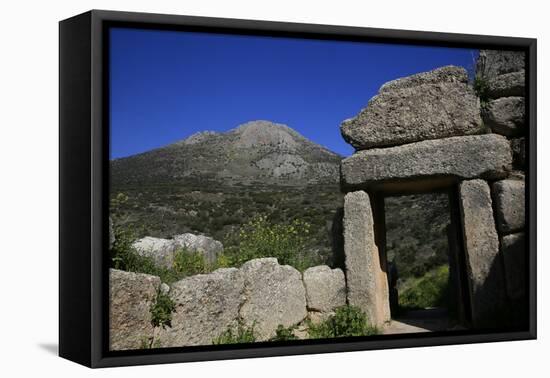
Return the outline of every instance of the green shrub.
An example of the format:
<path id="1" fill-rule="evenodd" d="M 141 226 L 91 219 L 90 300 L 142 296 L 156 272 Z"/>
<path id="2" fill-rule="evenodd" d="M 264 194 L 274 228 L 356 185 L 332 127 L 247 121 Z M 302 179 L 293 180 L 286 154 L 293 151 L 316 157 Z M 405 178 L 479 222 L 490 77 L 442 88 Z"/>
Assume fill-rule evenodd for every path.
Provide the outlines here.
<path id="1" fill-rule="evenodd" d="M 247 327 L 240 323 L 235 331 L 231 326 L 219 336 L 215 338 L 212 342 L 214 345 L 233 344 L 252 343 L 256 341 L 256 338 L 254 334 L 254 325 Z"/>
<path id="2" fill-rule="evenodd" d="M 443 265 L 429 271 L 420 278 L 414 279 L 406 285 L 408 287 L 401 293 L 399 293 L 399 307 L 406 309 L 419 309 L 432 307 L 447 306 L 447 300 L 449 297 L 449 269 L 448 265 Z"/>
<path id="3" fill-rule="evenodd" d="M 177 251 L 174 256 L 173 268 L 175 272 L 179 273 L 185 276 L 207 273 L 216 268 L 215 266 L 209 266 L 205 260 L 204 256 L 199 252 L 191 252 L 187 250 L 182 248 Z"/>
<path id="4" fill-rule="evenodd" d="M 217 258 L 216 263 L 216 269 L 221 268 L 225 268 L 232 267 L 232 262 L 230 258 L 224 253 L 220 253 Z"/>
<path id="5" fill-rule="evenodd" d="M 233 266 L 239 266 L 252 259 L 266 257 L 276 257 L 280 264 L 293 266 L 301 271 L 317 264 L 317 260 L 312 254 L 307 252 L 307 243 L 310 227 L 309 223 L 297 219 L 287 224 L 274 224 L 269 221 L 266 216 L 262 215 L 254 218 L 240 228 L 236 242 L 237 245 L 228 247 L 226 252 L 228 258 Z"/>
<path id="6" fill-rule="evenodd" d="M 172 269 L 158 267 L 152 258 L 139 255 L 135 250 L 132 245 L 135 239 L 133 232 L 114 226 L 115 240 L 110 251 L 112 268 L 131 272 L 142 273 L 159 276 L 162 282 L 171 283 L 183 278 L 185 275 Z"/>
<path id="7" fill-rule="evenodd" d="M 270 341 L 279 341 L 296 340 L 297 338 L 294 334 L 293 330 L 297 327 L 293 326 L 287 328 L 282 325 L 278 325 L 277 329 L 276 330 L 276 334 L 272 339 L 271 337 Z"/>
<path id="8" fill-rule="evenodd" d="M 484 78 L 479 76 L 474 79 L 473 87 L 476 94 L 479 98 L 481 107 L 483 108 L 487 107 L 489 99 L 488 92 L 489 87 L 488 86 L 488 81 Z"/>
<path id="9" fill-rule="evenodd" d="M 113 231 L 115 236 L 115 240 L 112 246 L 110 251 L 111 257 L 111 267 L 122 270 L 127 270 L 128 267 L 135 265 L 135 261 L 132 244 L 135 239 L 133 234 L 126 230 L 120 228 L 115 225 Z"/>
<path id="10" fill-rule="evenodd" d="M 159 291 L 157 295 L 155 303 L 152 304 L 150 308 L 151 316 L 151 322 L 154 327 L 159 327 L 165 328 L 166 326 L 171 327 L 172 314 L 175 310 L 175 304 L 169 296 Z"/>
<path id="11" fill-rule="evenodd" d="M 367 318 L 366 314 L 358 308 L 354 306 L 347 305 L 338 308 L 335 310 L 335 314 L 331 316 L 326 320 L 319 324 L 314 324 L 310 322 L 308 327 L 308 331 L 310 338 L 332 338 L 339 337 L 362 336 L 374 335 L 378 333 L 377 328 L 370 325 Z"/>

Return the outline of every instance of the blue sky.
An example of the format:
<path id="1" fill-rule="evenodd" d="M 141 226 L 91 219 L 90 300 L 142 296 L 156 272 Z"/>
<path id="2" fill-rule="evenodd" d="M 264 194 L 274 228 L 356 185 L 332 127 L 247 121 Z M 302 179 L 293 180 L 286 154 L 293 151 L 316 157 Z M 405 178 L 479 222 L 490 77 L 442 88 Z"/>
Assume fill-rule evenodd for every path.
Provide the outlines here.
<path id="1" fill-rule="evenodd" d="M 386 81 L 450 64 L 463 66 L 472 71 L 476 50 L 367 43 L 279 38 L 114 28 L 111 32 L 110 70 L 111 76 L 110 89 L 111 159 L 128 156 L 172 143 L 202 130 L 226 131 L 248 121 L 260 119 L 287 124 L 311 140 L 346 157 L 354 151 L 340 136 L 339 126 L 342 121 L 357 114 Z"/>

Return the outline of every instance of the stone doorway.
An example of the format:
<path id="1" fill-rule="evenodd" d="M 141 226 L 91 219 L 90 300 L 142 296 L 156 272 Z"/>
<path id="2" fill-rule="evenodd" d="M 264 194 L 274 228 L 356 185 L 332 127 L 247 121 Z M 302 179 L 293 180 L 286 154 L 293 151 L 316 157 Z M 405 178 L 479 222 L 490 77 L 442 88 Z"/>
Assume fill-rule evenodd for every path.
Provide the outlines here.
<path id="1" fill-rule="evenodd" d="M 470 321 L 470 311 L 464 251 L 461 241 L 461 231 L 455 185 L 435 191 L 416 191 L 381 192 L 373 194 L 375 225 L 375 234 L 381 261 L 387 275 L 391 322 L 383 332 L 387 333 L 401 333 L 461 329 L 467 327 Z"/>
<path id="2" fill-rule="evenodd" d="M 341 162 L 341 189 L 345 193 L 343 223 L 344 247 L 348 303 L 363 310 L 375 326 L 384 327 L 392 318 L 390 307 L 384 221 L 384 196 L 446 191 L 450 194 L 451 229 L 449 246 L 455 246 L 460 280 L 460 320 L 473 328 L 526 327 L 528 295 L 526 273 L 528 262 L 525 228 L 525 142 L 524 57 L 521 52 L 481 51 L 476 70 L 476 80 L 485 81 L 491 88 L 482 99 L 470 83 L 465 68 L 449 66 L 391 81 L 383 85 L 379 91 L 355 117 L 345 120 L 341 126 L 342 137 L 357 150 Z M 482 100 L 488 105 L 481 107 Z"/>

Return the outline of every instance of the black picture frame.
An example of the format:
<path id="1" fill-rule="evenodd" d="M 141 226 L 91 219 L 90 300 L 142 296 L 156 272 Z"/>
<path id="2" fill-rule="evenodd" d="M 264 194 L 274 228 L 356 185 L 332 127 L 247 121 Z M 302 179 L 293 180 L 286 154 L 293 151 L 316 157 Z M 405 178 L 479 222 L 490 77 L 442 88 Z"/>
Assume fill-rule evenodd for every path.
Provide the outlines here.
<path id="1" fill-rule="evenodd" d="M 537 334 L 536 303 L 536 39 L 441 33 L 245 20 L 93 10 L 60 22 L 59 79 L 60 208 L 59 241 L 59 356 L 90 367 L 102 367 L 304 354 L 519 340 L 535 339 Z M 313 341 L 260 343 L 252 345 L 210 346 L 171 348 L 141 351 L 109 351 L 107 346 L 108 334 L 108 267 L 105 252 L 108 247 L 108 95 L 108 41 L 106 29 L 114 25 L 152 29 L 218 32 L 237 34 L 409 44 L 436 46 L 520 50 L 526 53 L 526 74 L 528 174 L 526 178 L 526 227 L 528 231 L 527 246 L 529 254 L 528 274 L 529 328 L 525 330 L 509 331 L 440 333 L 376 336 L 372 337 Z"/>

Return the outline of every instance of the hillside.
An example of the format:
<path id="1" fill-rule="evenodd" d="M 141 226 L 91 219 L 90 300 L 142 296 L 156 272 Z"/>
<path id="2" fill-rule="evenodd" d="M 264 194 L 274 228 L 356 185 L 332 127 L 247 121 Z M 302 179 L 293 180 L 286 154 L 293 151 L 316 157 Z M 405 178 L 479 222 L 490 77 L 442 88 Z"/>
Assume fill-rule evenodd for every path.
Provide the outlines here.
<path id="1" fill-rule="evenodd" d="M 309 184 L 338 183 L 340 156 L 310 141 L 286 125 L 278 124 L 267 121 L 251 121 L 226 132 L 216 132 L 206 131 L 194 134 L 186 139 L 167 146 L 129 157 L 113 160 L 111 164 L 112 183 L 115 187 L 138 184 L 181 183 L 188 184 L 211 182 L 224 186 L 247 185 L 303 186 Z"/>
<path id="2" fill-rule="evenodd" d="M 322 261 L 331 262 L 331 228 L 336 211 L 342 204 L 343 197 L 339 188 L 339 166 L 341 157 L 310 141 L 287 126 L 266 121 L 252 121 L 224 133 L 210 132 L 201 132 L 168 146 L 129 157 L 111 161 L 111 196 L 116 223 L 131 230 L 138 237 L 146 236 L 167 237 L 186 232 L 203 233 L 231 245 L 240 226 L 259 214 L 266 214 L 272 223 L 286 223 L 296 219 L 301 219 L 311 224 L 310 249 L 317 251 Z"/>
<path id="3" fill-rule="evenodd" d="M 395 197 L 387 197 L 385 201 L 387 257 L 389 261 L 395 260 L 401 278 L 406 279 L 414 276 L 419 277 L 431 269 L 448 263 L 448 244 L 446 227 L 450 225 L 450 211 L 448 195 L 441 193 L 411 195 Z"/>

